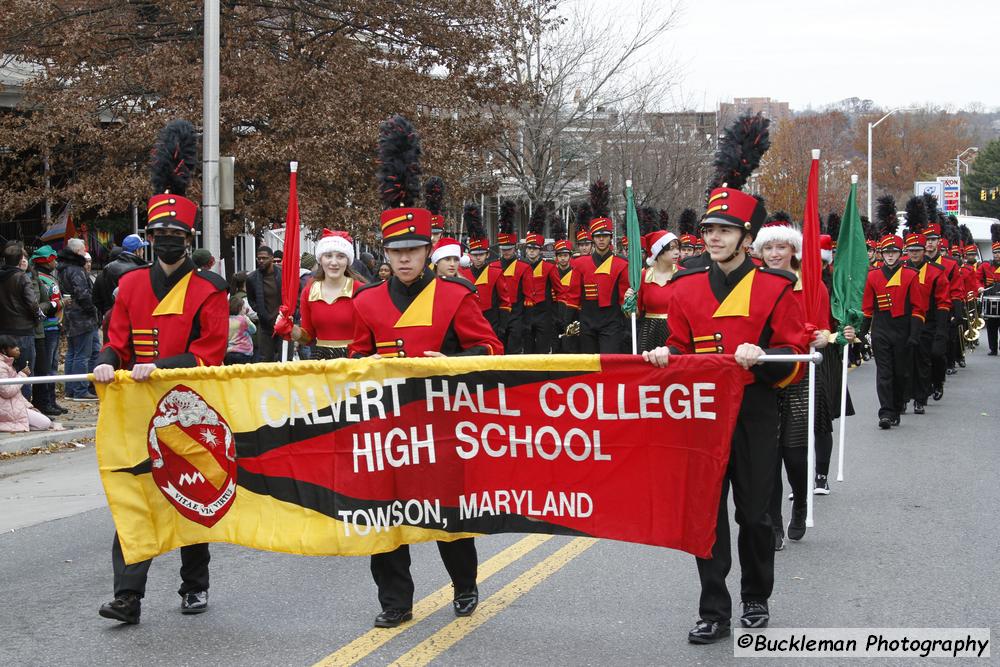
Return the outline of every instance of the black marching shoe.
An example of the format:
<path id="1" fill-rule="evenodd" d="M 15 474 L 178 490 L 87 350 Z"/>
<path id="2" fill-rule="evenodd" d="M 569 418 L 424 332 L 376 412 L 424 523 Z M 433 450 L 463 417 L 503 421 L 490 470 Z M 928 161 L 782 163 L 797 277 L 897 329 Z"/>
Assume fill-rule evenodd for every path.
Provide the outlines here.
<path id="1" fill-rule="evenodd" d="M 474 588 L 470 591 L 456 594 L 453 601 L 453 607 L 455 615 L 459 617 L 464 617 L 471 616 L 477 607 L 479 600 L 478 588 Z"/>
<path id="2" fill-rule="evenodd" d="M 141 597 L 134 593 L 124 593 L 119 595 L 113 600 L 102 605 L 99 610 L 99 616 L 118 621 L 127 624 L 138 624 L 140 620 L 141 608 Z"/>
<path id="3" fill-rule="evenodd" d="M 784 531 L 779 527 L 774 527 L 773 531 L 774 533 L 774 549 L 776 552 L 781 551 L 785 548 Z"/>
<path id="4" fill-rule="evenodd" d="M 914 407 L 913 411 L 915 415 L 925 415 L 925 406 L 923 403 L 919 403 L 915 401 L 914 403 Z"/>
<path id="5" fill-rule="evenodd" d="M 943 396 L 943 385 L 936 385 L 933 390 L 932 396 L 935 401 L 939 401 Z"/>
<path id="6" fill-rule="evenodd" d="M 787 530 L 788 539 L 795 541 L 801 540 L 806 531 L 806 527 L 805 523 L 807 512 L 807 507 L 797 508 L 793 505 L 791 518 Z"/>
<path id="7" fill-rule="evenodd" d="M 966 362 L 964 358 L 958 360 L 957 363 L 960 368 L 966 368 Z"/>
<path id="8" fill-rule="evenodd" d="M 890 419 L 887 417 L 880 417 L 878 423 L 878 427 L 881 429 L 886 430 L 890 429 L 892 424 Z"/>
<path id="9" fill-rule="evenodd" d="M 750 602 L 743 602 L 743 613 L 740 619 L 741 625 L 746 628 L 767 628 L 769 621 L 769 612 L 767 602 L 760 602 L 752 601 Z"/>
<path id="10" fill-rule="evenodd" d="M 901 418 L 898 414 L 897 416 L 891 419 L 891 425 L 894 426 L 900 426 L 901 422 Z"/>
<path id="11" fill-rule="evenodd" d="M 946 375 L 954 375 L 958 372 L 956 368 L 952 367 L 953 368 L 948 368 L 946 371 Z"/>
<path id="12" fill-rule="evenodd" d="M 988 352 L 987 356 L 997 356 L 998 354 L 999 353 L 995 350 L 992 350 Z"/>
<path id="13" fill-rule="evenodd" d="M 827 475 L 821 475 L 817 474 L 815 478 L 814 489 L 814 495 L 830 495 L 830 489 Z"/>
<path id="14" fill-rule="evenodd" d="M 709 644 L 717 642 L 730 636 L 731 630 L 729 621 L 718 621 L 712 622 L 699 619 L 695 627 L 689 631 L 688 637 L 689 643 L 700 644 Z"/>
<path id="15" fill-rule="evenodd" d="M 374 627 L 381 628 L 396 628 L 404 622 L 412 620 L 412 610 L 388 609 L 380 613 L 376 618 L 374 622 Z"/>
<path id="16" fill-rule="evenodd" d="M 182 595 L 181 610 L 182 614 L 199 614 L 207 611 L 208 603 L 208 591 L 191 591 Z"/>

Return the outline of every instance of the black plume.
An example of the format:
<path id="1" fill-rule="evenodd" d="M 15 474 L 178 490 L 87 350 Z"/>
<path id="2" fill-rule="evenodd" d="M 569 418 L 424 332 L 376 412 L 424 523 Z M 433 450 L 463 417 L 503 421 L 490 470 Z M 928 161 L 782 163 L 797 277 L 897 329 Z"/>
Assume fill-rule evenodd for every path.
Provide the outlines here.
<path id="1" fill-rule="evenodd" d="M 793 222 L 790 214 L 782 210 L 778 210 L 770 214 L 766 222 L 768 223 L 786 224 L 784 225 L 792 226 Z"/>
<path id="2" fill-rule="evenodd" d="M 833 212 L 830 212 L 827 217 L 826 224 L 826 229 L 825 233 L 832 237 L 835 241 L 838 237 L 841 224 L 841 217 L 837 214 Z"/>
<path id="3" fill-rule="evenodd" d="M 658 215 L 658 229 L 664 231 L 669 230 L 669 213 L 664 209 L 660 209 Z"/>
<path id="4" fill-rule="evenodd" d="M 516 204 L 511 201 L 504 201 L 500 207 L 498 225 L 500 233 L 510 234 L 514 233 L 514 216 L 516 208 Z"/>
<path id="5" fill-rule="evenodd" d="M 658 214 L 653 208 L 643 207 L 637 210 L 640 232 L 642 236 L 653 232 L 657 230 Z M 623 229 L 627 230 L 627 226 L 623 224 Z"/>
<path id="6" fill-rule="evenodd" d="M 445 192 L 445 185 L 442 178 L 435 176 L 428 179 L 424 186 L 424 202 L 427 209 L 434 215 L 442 215 Z"/>
<path id="7" fill-rule="evenodd" d="M 932 224 L 938 220 L 938 201 L 936 196 L 930 193 L 925 193 L 921 196 L 925 206 L 927 222 Z"/>
<path id="8" fill-rule="evenodd" d="M 691 235 L 695 235 L 698 219 L 697 213 L 692 208 L 685 208 L 680 215 L 678 223 L 678 233 L 682 235 L 686 234 Z"/>
<path id="9" fill-rule="evenodd" d="M 973 236 L 970 230 L 967 225 L 963 224 L 959 226 L 962 242 L 967 245 L 974 244 Z"/>
<path id="10" fill-rule="evenodd" d="M 562 215 L 557 212 L 553 212 L 553 214 L 550 218 L 549 223 L 549 229 L 554 241 L 564 240 L 567 239 L 567 228 Z"/>
<path id="11" fill-rule="evenodd" d="M 606 182 L 602 180 L 596 180 L 590 187 L 590 205 L 592 212 L 594 218 L 610 217 L 610 191 Z"/>
<path id="12" fill-rule="evenodd" d="M 990 229 L 991 235 L 991 239 L 992 243 L 996 243 L 1000 242 L 1000 223 L 992 223 Z"/>
<path id="13" fill-rule="evenodd" d="M 876 233 L 880 236 L 884 234 L 894 234 L 898 228 L 897 211 L 895 200 L 892 196 L 887 194 L 882 196 L 877 199 L 875 212 L 876 216 Z"/>
<path id="14" fill-rule="evenodd" d="M 400 115 L 396 115 L 380 124 L 378 144 L 378 166 L 377 177 L 379 185 L 379 193 L 385 209 L 402 206 L 412 207 L 420 195 L 420 179 L 421 175 L 420 160 L 421 151 L 419 137 L 412 125 L 406 118 Z"/>
<path id="15" fill-rule="evenodd" d="M 911 233 L 921 233 L 926 229 L 927 223 L 927 211 L 924 198 L 920 196 L 913 196 L 907 201 L 905 209 L 906 213 L 907 230 Z"/>
<path id="16" fill-rule="evenodd" d="M 746 114 L 740 117 L 727 129 L 719 143 L 714 161 L 715 173 L 709 185 L 708 191 L 725 185 L 735 189 L 741 189 L 749 179 L 752 173 L 759 165 L 763 156 L 770 146 L 769 129 L 770 120 L 759 113 L 755 115 Z"/>
<path id="17" fill-rule="evenodd" d="M 589 226 L 590 220 L 594 217 L 592 209 L 589 202 L 583 202 L 576 207 L 576 231 L 585 230 L 585 231 L 589 230 Z"/>
<path id="18" fill-rule="evenodd" d="M 155 194 L 170 193 L 184 196 L 197 164 L 197 139 L 194 128 L 190 122 L 180 119 L 171 121 L 159 131 L 152 154 L 150 167 L 152 186 Z"/>
<path id="19" fill-rule="evenodd" d="M 485 238 L 486 234 L 482 222 L 481 213 L 479 207 L 474 204 L 467 204 L 464 209 L 463 214 L 463 222 L 470 238 Z"/>
<path id="20" fill-rule="evenodd" d="M 543 234 L 544 232 L 546 219 L 548 214 L 546 205 L 540 203 L 535 203 L 532 207 L 532 213 L 529 220 L 528 227 L 528 231 L 531 233 Z"/>
<path id="21" fill-rule="evenodd" d="M 947 216 L 945 224 L 942 225 L 942 234 L 951 246 L 961 243 L 962 239 L 961 232 L 956 223 L 957 222 L 953 216 Z"/>

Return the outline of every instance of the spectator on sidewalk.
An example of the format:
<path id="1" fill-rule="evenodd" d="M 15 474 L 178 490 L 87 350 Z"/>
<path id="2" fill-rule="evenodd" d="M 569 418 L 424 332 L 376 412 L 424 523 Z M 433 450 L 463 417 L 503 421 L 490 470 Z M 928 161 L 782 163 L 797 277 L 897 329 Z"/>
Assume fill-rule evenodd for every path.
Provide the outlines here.
<path id="1" fill-rule="evenodd" d="M 282 340 L 274 334 L 274 327 L 281 301 L 282 272 L 275 259 L 275 252 L 269 246 L 262 246 L 257 250 L 256 259 L 258 268 L 249 275 L 246 283 L 248 300 L 251 308 L 258 314 L 257 346 L 256 361 L 271 362 L 276 361 L 276 354 L 280 354 Z"/>
<path id="2" fill-rule="evenodd" d="M 124 239 L 121 250 L 117 257 L 107 265 L 95 281 L 93 298 L 94 304 L 102 318 L 110 311 L 114 303 L 114 295 L 119 283 L 121 276 L 130 271 L 147 265 L 145 258 L 145 249 L 149 244 L 136 234 L 131 234 Z"/>
<path id="3" fill-rule="evenodd" d="M 84 241 L 73 237 L 58 255 L 58 274 L 59 286 L 64 298 L 64 322 L 68 346 L 65 364 L 65 374 L 86 374 L 94 370 L 91 361 L 95 347 L 99 345 L 98 334 L 98 314 L 93 302 L 93 287 L 84 267 L 86 263 Z M 90 393 L 87 382 L 66 382 L 66 399 L 77 402 L 92 402 L 97 400 L 96 394 Z"/>
<path id="4" fill-rule="evenodd" d="M 212 270 L 216 262 L 216 261 L 209 250 L 205 248 L 198 248 L 192 252 L 191 258 L 197 270 Z"/>
<path id="5" fill-rule="evenodd" d="M 39 307 L 42 317 L 35 328 L 35 362 L 32 373 L 37 377 L 55 374 L 58 367 L 60 332 L 60 322 L 62 315 L 62 300 L 58 284 L 53 275 L 56 262 L 56 253 L 50 246 L 46 245 L 37 249 L 30 258 L 39 295 Z M 53 417 L 63 414 L 68 411 L 56 403 L 55 383 L 45 383 L 32 386 L 32 402 L 36 409 L 46 416 Z"/>
<path id="6" fill-rule="evenodd" d="M 374 257 L 369 252 L 364 252 L 351 264 L 351 270 L 356 276 L 360 278 L 366 283 L 370 283 L 375 280 L 376 270 Z"/>
<path id="7" fill-rule="evenodd" d="M 15 370 L 20 371 L 26 367 L 33 368 L 35 364 L 35 326 L 42 319 L 39 310 L 37 285 L 30 273 L 26 271 L 28 261 L 21 243 L 8 243 L 4 248 L 2 265 L 0 265 L 0 333 L 15 337 L 20 350 L 19 360 L 15 364 Z M 25 398 L 31 398 L 30 386 L 26 385 L 22 392 Z"/>
<path id="8" fill-rule="evenodd" d="M 245 364 L 252 363 L 254 350 L 253 335 L 256 331 L 256 327 L 244 311 L 244 302 L 242 296 L 234 295 L 229 298 L 229 329 L 227 351 L 224 360 L 225 365 Z"/>
<path id="9" fill-rule="evenodd" d="M 52 422 L 49 418 L 38 411 L 20 391 L 22 385 L 15 384 L 11 385 L 0 385 L 0 432 L 12 433 L 45 430 L 62 430 L 61 425 Z M 17 338 L 9 335 L 0 335 L 0 378 L 29 377 L 31 371 L 27 368 L 21 371 L 15 370 L 15 362 L 21 354 Z"/>

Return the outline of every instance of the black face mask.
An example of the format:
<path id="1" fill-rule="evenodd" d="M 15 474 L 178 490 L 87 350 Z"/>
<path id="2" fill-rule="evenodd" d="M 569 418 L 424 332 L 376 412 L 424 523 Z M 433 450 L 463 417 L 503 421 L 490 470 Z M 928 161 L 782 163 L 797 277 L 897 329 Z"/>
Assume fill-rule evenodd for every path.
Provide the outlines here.
<path id="1" fill-rule="evenodd" d="M 153 243 L 153 252 L 157 259 L 168 265 L 173 264 L 182 259 L 186 252 L 186 239 L 178 236 L 168 236 L 164 235 L 156 237 Z"/>

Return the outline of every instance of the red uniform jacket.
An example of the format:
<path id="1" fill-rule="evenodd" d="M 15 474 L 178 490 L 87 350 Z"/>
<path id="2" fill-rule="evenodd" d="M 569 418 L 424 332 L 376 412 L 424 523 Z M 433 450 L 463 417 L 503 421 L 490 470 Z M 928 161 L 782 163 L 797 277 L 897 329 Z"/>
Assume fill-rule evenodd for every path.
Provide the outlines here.
<path id="1" fill-rule="evenodd" d="M 502 280 L 509 304 L 508 310 L 511 314 L 510 319 L 515 322 L 522 316 L 526 296 L 530 290 L 529 279 L 530 267 L 527 263 L 515 258 L 508 260 L 498 259 L 493 263 L 500 268 L 502 273 L 501 282 Z"/>
<path id="2" fill-rule="evenodd" d="M 346 347 L 353 339 L 353 307 L 350 302 L 353 296 L 362 285 L 355 280 L 349 278 L 342 292 L 331 296 L 322 294 L 321 283 L 310 277 L 300 295 L 299 311 L 301 315 L 300 327 L 309 341 L 315 340 L 316 345 L 327 347 Z"/>
<path id="3" fill-rule="evenodd" d="M 957 308 L 964 303 L 964 282 L 962 279 L 957 262 L 953 259 L 942 254 L 932 261 L 943 268 L 949 287 L 949 301 L 951 301 L 953 308 Z"/>
<path id="4" fill-rule="evenodd" d="M 927 322 L 938 322 L 937 317 L 947 319 L 952 309 L 952 303 L 950 297 L 950 286 L 942 266 L 929 261 L 923 262 L 920 266 L 916 266 L 908 261 L 904 264 L 918 273 L 914 285 L 914 297 L 919 303 L 925 314 Z"/>
<path id="5" fill-rule="evenodd" d="M 506 285 L 502 278 L 502 270 L 498 262 L 493 262 L 484 265 L 478 269 L 471 267 L 459 269 L 459 274 L 476 287 L 476 299 L 483 315 L 499 337 L 511 309 L 510 299 L 506 291 Z"/>
<path id="6" fill-rule="evenodd" d="M 967 302 L 975 299 L 978 295 L 979 282 L 977 276 L 976 268 L 967 264 L 960 267 L 961 274 L 964 280 L 963 286 L 964 294 L 963 299 Z"/>
<path id="7" fill-rule="evenodd" d="M 627 261 L 613 254 L 602 256 L 596 253 L 574 260 L 574 268 L 580 271 L 583 290 L 581 299 L 584 304 L 590 303 L 600 308 L 619 307 L 624 301 L 624 295 L 629 287 L 628 280 L 628 266 Z"/>
<path id="8" fill-rule="evenodd" d="M 981 262 L 978 267 L 978 273 L 979 283 L 982 288 L 987 288 L 992 286 L 1000 281 L 1000 262 L 993 261 L 989 262 Z"/>
<path id="9" fill-rule="evenodd" d="M 668 311 L 669 333 L 668 345 L 673 352 L 683 354 L 733 354 L 741 343 L 756 344 L 770 353 L 803 354 L 808 346 L 801 307 L 792 294 L 795 279 L 792 274 L 756 266 L 749 257 L 742 265 L 726 276 L 716 264 L 682 271 L 674 275 Z M 802 377 L 804 363 L 776 363 L 757 364 L 751 368 L 757 383 L 781 388 L 798 381 Z"/>
<path id="10" fill-rule="evenodd" d="M 670 279 L 662 286 L 652 280 L 653 275 L 651 268 L 643 269 L 637 297 L 638 314 L 648 318 L 666 318 L 672 283 Z"/>
<path id="11" fill-rule="evenodd" d="M 572 264 L 564 270 L 556 268 L 560 283 L 560 289 L 556 296 L 556 301 L 569 309 L 578 311 L 580 307 L 580 303 L 582 279 L 581 273 L 574 270 Z"/>
<path id="12" fill-rule="evenodd" d="M 527 276 L 528 290 L 525 296 L 525 305 L 530 308 L 540 304 L 550 304 L 554 302 L 554 298 L 562 288 L 558 271 L 553 263 L 540 259 L 535 265 L 528 264 L 530 270 Z"/>
<path id="13" fill-rule="evenodd" d="M 914 297 L 914 284 L 917 278 L 917 272 L 899 263 L 895 269 L 885 266 L 870 270 L 866 280 L 862 307 L 865 318 L 871 318 L 878 314 L 886 315 L 892 318 L 915 317 L 922 321 L 925 319 L 925 313 L 918 299 Z"/>
<path id="14" fill-rule="evenodd" d="M 222 364 L 227 348 L 229 311 L 226 281 L 217 274 L 195 270 L 193 262 L 189 259 L 169 276 L 165 275 L 157 261 L 150 267 L 141 267 L 124 274 L 119 282 L 118 295 L 111 313 L 107 340 L 97 362 L 128 369 L 138 363 L 153 363 L 159 368 L 175 368 Z"/>
<path id="15" fill-rule="evenodd" d="M 348 356 L 361 357 L 379 354 L 384 357 L 407 357 L 422 356 L 429 350 L 452 356 L 483 354 L 503 354 L 503 346 L 484 317 L 475 295 L 475 288 L 462 278 L 436 278 L 428 268 L 414 284 L 407 286 L 395 278 L 360 289 L 352 301 L 355 310 L 353 342 L 348 346 Z"/>

